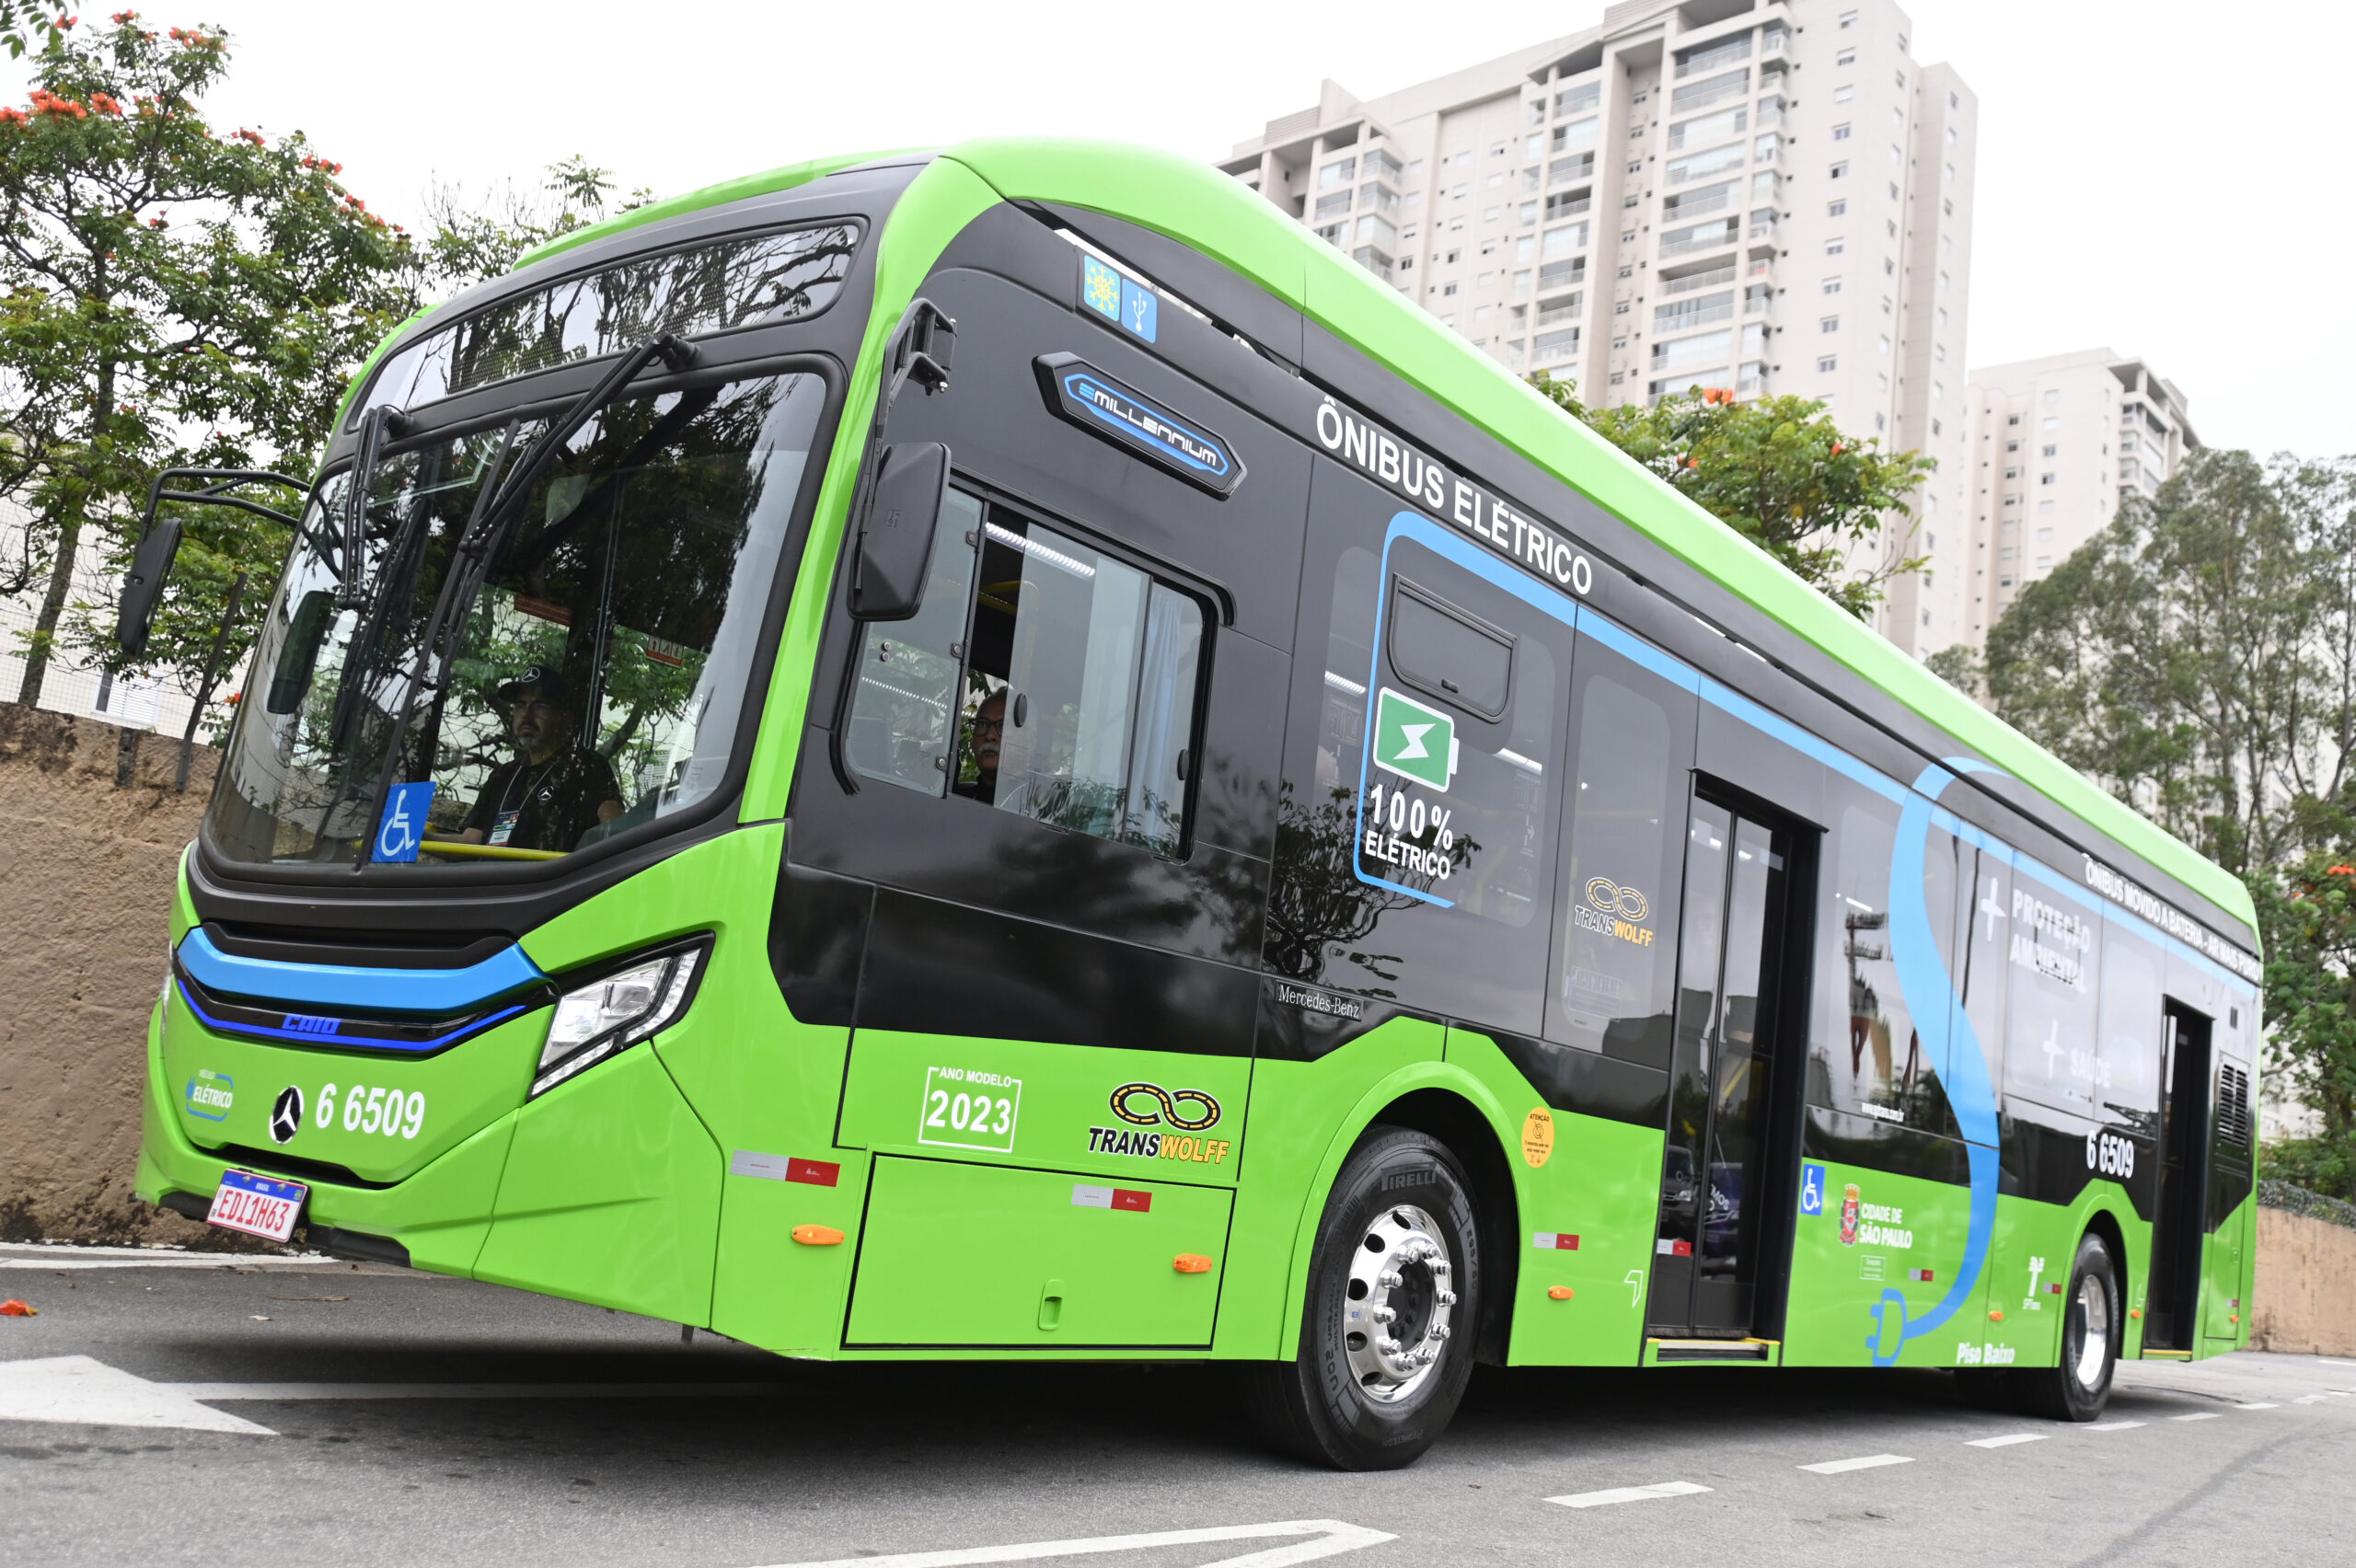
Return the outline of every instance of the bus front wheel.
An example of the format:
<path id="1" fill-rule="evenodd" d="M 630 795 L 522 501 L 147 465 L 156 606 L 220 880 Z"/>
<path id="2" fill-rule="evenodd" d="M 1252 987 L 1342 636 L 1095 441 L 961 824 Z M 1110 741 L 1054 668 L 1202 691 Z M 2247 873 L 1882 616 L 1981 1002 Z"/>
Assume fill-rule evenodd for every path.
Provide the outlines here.
<path id="1" fill-rule="evenodd" d="M 2111 1388 L 2124 1321 L 2117 1266 L 2105 1241 L 2091 1232 L 2081 1239 L 2074 1258 L 2065 1297 L 2060 1365 L 2050 1368 L 2014 1368 L 2008 1380 L 2015 1400 L 2025 1413 L 2073 1422 L 2095 1421 L 2102 1412 Z"/>
<path id="2" fill-rule="evenodd" d="M 1421 1132 L 1377 1124 L 1353 1151 L 1334 1184 L 1313 1247 L 1298 1359 L 1246 1366 L 1242 1380 L 1246 1407 L 1271 1445 L 1305 1459 L 1351 1470 L 1393 1469 L 1411 1463 L 1438 1437 L 1461 1401 L 1473 1362 L 1483 1272 L 1470 1183 L 1449 1148 Z"/>

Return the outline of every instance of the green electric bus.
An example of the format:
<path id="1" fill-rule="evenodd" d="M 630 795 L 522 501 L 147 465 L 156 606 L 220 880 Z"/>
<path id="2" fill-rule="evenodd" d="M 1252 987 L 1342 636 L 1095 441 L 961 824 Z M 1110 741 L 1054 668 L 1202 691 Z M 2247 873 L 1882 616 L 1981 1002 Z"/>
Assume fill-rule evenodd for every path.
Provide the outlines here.
<path id="1" fill-rule="evenodd" d="M 364 371 L 290 522 L 294 538 L 175 903 L 171 967 L 150 1029 L 141 1196 L 214 1223 L 674 1320 L 796 1357 L 1227 1360 L 1246 1409 L 1282 1447 L 1347 1468 L 1406 1464 L 1444 1428 L 1474 1366 L 1950 1367 L 1972 1399 L 2084 1421 L 2104 1404 L 2118 1357 L 2203 1357 L 2243 1343 L 2251 1274 L 2258 940 L 2243 887 L 1973 705 L 1253 192 L 1178 158 L 1091 143 L 1018 139 L 789 167 L 626 213 L 402 326 Z M 138 646 L 185 512 L 166 506 L 141 546 L 121 629 Z M 248 504 L 269 475 L 195 474 L 158 495 Z"/>

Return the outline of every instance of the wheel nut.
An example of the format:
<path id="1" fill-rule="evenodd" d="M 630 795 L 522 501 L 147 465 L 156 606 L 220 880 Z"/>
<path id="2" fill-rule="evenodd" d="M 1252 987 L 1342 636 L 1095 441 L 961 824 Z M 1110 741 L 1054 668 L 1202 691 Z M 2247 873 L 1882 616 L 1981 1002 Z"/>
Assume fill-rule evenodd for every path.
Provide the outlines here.
<path id="1" fill-rule="evenodd" d="M 1396 1313 L 1386 1306 L 1373 1309 L 1369 1314 L 1372 1320 L 1379 1324 L 1387 1324 L 1394 1320 Z"/>
<path id="2" fill-rule="evenodd" d="M 1451 1307 L 1456 1304 L 1459 1298 L 1456 1293 L 1447 1290 L 1442 1290 L 1437 1293 L 1436 1299 L 1438 1305 L 1443 1307 Z"/>
<path id="3" fill-rule="evenodd" d="M 1377 1283 L 1382 1288 L 1387 1290 L 1399 1288 L 1403 1282 L 1402 1276 L 1397 1271 L 1386 1271 L 1379 1275 Z"/>

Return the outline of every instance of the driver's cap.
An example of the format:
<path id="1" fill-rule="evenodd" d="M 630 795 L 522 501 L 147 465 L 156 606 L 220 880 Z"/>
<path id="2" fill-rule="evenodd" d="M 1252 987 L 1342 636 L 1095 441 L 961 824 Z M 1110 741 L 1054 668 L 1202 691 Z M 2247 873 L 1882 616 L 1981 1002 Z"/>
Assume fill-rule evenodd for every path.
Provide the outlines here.
<path id="1" fill-rule="evenodd" d="M 563 702 L 571 698 L 570 688 L 560 671 L 555 667 L 543 664 L 536 664 L 525 668 L 501 684 L 496 689 L 495 696 L 502 702 L 511 701 L 526 689 L 537 688 L 541 700 Z"/>

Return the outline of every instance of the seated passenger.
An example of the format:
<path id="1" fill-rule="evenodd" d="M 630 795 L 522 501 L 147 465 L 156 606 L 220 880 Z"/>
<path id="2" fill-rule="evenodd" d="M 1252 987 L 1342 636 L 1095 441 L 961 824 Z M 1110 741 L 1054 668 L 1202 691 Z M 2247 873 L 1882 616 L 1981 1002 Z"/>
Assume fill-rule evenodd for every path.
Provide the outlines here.
<path id="1" fill-rule="evenodd" d="M 954 793 L 988 804 L 996 801 L 998 777 L 1007 698 L 1003 687 L 986 696 L 968 721 L 967 744 L 976 765 L 977 777 L 973 782 L 958 781 L 952 786 Z"/>
<path id="2" fill-rule="evenodd" d="M 604 757 L 577 743 L 578 716 L 568 685 L 560 670 L 535 664 L 497 688 L 497 700 L 505 708 L 518 755 L 491 772 L 456 836 L 460 841 L 525 849 L 572 851 L 588 831 L 622 814 L 624 809 L 613 768 Z"/>

